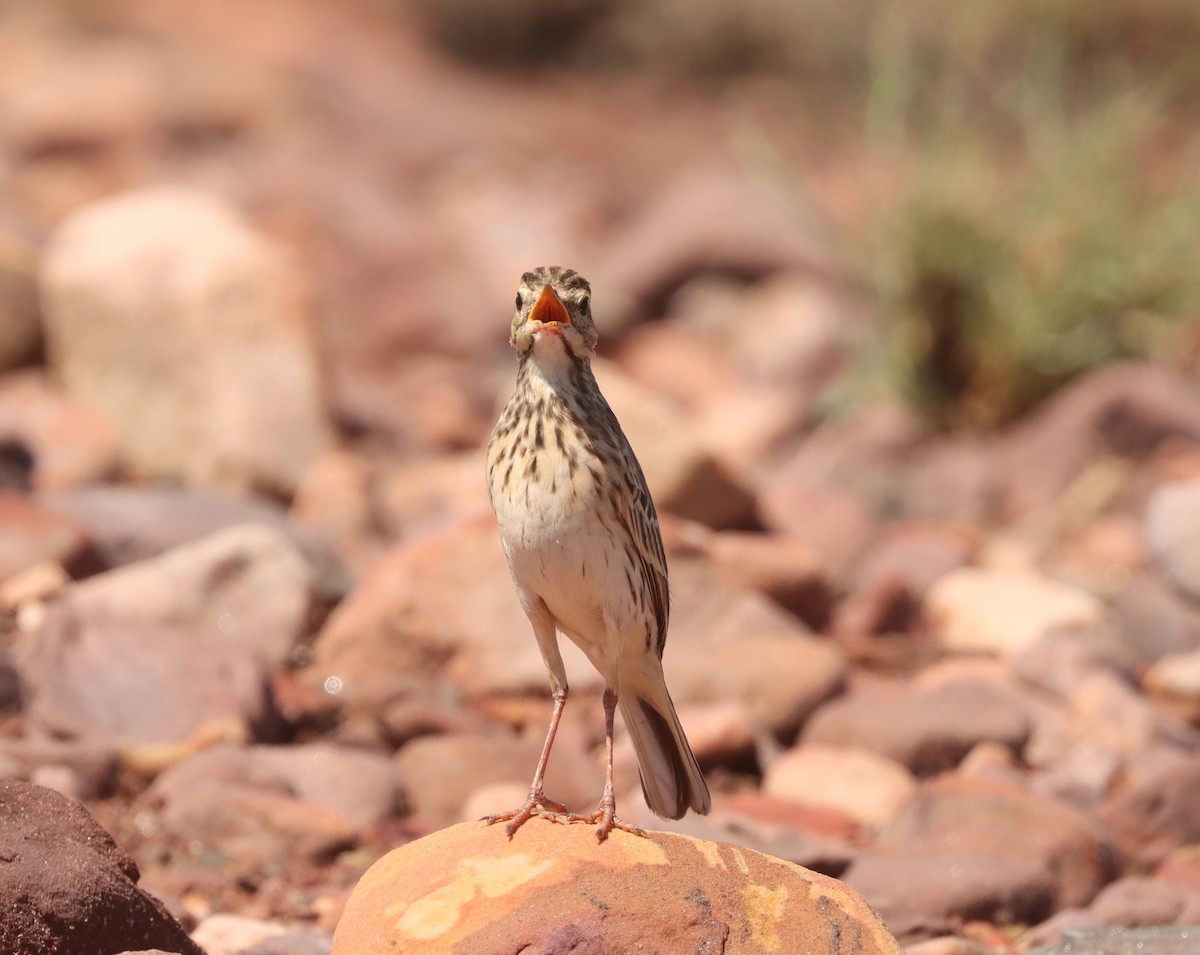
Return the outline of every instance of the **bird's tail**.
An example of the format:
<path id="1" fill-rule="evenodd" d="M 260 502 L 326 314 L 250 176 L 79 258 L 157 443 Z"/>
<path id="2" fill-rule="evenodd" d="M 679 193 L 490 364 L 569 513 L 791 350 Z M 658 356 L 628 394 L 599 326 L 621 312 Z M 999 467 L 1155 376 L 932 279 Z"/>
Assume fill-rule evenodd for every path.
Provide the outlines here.
<path id="1" fill-rule="evenodd" d="M 644 796 L 650 809 L 659 816 L 672 819 L 681 818 L 689 808 L 700 814 L 707 814 L 711 806 L 711 799 L 702 774 L 681 726 L 660 669 L 655 673 L 637 673 L 636 679 L 622 685 L 618 691 L 618 700 L 624 722 L 630 733 L 636 753 Z"/>

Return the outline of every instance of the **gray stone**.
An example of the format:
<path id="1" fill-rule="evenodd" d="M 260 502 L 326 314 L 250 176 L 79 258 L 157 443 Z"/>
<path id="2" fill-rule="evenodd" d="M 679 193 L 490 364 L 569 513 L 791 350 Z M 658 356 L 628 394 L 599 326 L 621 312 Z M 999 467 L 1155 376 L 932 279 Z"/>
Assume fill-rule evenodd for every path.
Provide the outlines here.
<path id="1" fill-rule="evenodd" d="M 1144 928 L 1102 927 L 1081 927 L 1064 929 L 1061 940 L 1055 945 L 1030 951 L 1027 955 L 1194 955 L 1200 934 L 1200 925 Z"/>

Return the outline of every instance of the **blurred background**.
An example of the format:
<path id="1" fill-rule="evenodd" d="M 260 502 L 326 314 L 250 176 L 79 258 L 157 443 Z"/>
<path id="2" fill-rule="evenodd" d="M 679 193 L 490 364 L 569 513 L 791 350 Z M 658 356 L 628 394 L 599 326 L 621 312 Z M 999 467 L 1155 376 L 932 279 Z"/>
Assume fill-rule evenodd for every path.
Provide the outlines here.
<path id="1" fill-rule="evenodd" d="M 1198 212 L 1192 117 L 1200 74 L 1189 56 L 1200 19 L 1184 1 L 986 4 L 849 2 L 625 3 L 607 0 L 334 4 L 104 3 L 5 4 L 3 18 L 4 366 L 49 358 L 32 275 L 47 236 L 73 211 L 100 197 L 167 181 L 219 195 L 293 252 L 312 298 L 309 308 L 330 384 L 330 409 L 343 431 L 413 453 L 479 443 L 496 395 L 497 336 L 516 276 L 533 262 L 567 262 L 598 285 L 609 355 L 642 326 L 706 324 L 697 313 L 724 293 L 740 302 L 772 277 L 788 276 L 828 303 L 836 327 L 822 333 L 849 359 L 827 401 L 893 394 L 933 429 L 980 431 L 1010 422 L 1078 373 L 1116 359 L 1153 354 L 1187 370 L 1193 359 L 1189 320 L 1195 312 L 1194 239 Z M 704 332 L 745 340 L 731 316 L 712 316 Z"/>
<path id="2" fill-rule="evenodd" d="M 505 368 L 499 333 L 515 276 L 535 262 L 570 263 L 597 285 L 607 354 L 648 342 L 664 327 L 728 343 L 725 359 L 757 348 L 783 366 L 784 338 L 806 337 L 810 382 L 761 365 L 738 369 L 753 387 L 777 372 L 811 408 L 806 423 L 870 396 L 888 395 L 933 431 L 980 432 L 1010 423 L 1067 381 L 1108 361 L 1151 355 L 1190 373 L 1197 283 L 1192 265 L 1198 204 L 1193 123 L 1200 72 L 1188 56 L 1200 19 L 1184 1 L 984 4 L 847 2 L 623 3 L 616 0 L 365 2 L 337 4 L 95 3 L 5 4 L 3 15 L 3 366 L 55 363 L 54 334 L 39 311 L 35 272 L 47 239 L 66 217 L 97 199 L 157 183 L 186 184 L 230 204 L 293 255 L 320 355 L 328 409 L 342 437 L 408 456 L 477 445 L 485 433 Z M 796 317 L 750 334 L 741 320 L 774 281 Z"/>
<path id="3" fill-rule="evenodd" d="M 195 915 L 220 906 L 332 919 L 308 896 L 262 893 L 270 866 L 212 837 L 226 868 L 171 877 L 181 858 L 202 869 L 201 817 L 164 811 L 192 786 L 162 780 L 211 744 L 329 743 L 384 755 L 414 785 L 450 756 L 412 748 L 445 737 L 541 739 L 546 677 L 511 591 L 487 511 L 481 449 L 515 376 L 507 337 L 518 276 L 538 264 L 569 265 L 590 279 L 601 340 L 597 377 L 643 462 L 664 523 L 679 608 L 667 654 L 672 687 L 719 794 L 757 793 L 772 758 L 811 729 L 819 704 L 856 689 L 860 673 L 904 681 L 946 653 L 1008 659 L 1063 624 L 1101 630 L 1117 642 L 1131 699 L 1194 723 L 1200 689 L 1158 662 L 1200 647 L 1200 390 L 1200 156 L 1200 7 L 1190 0 L 912 0 L 338 0 L 0 0 L 0 702 L 5 714 L 0 768 L 82 796 Z M 455 819 L 480 782 L 466 773 L 426 797 L 401 787 L 330 840 L 337 849 L 380 847 Z M 1160 729 L 1148 716 L 1146 737 L 1105 739 L 1116 761 L 1089 793 L 1094 805 Z M 1059 768 L 1071 747 L 1031 752 L 992 725 L 970 744 L 1001 735 L 1024 773 Z M 919 780 L 958 765 L 966 745 L 928 762 L 926 749 L 889 753 Z M 579 727 L 559 745 L 595 755 L 600 707 L 581 692 Z M 747 632 L 781 639 L 739 683 Z M 841 874 L 847 866 L 760 836 L 756 844 Z M 210 541 L 250 520 L 281 538 Z M 211 680 L 220 690 L 181 702 L 178 682 Z M 221 649 L 232 631 L 254 643 L 249 659 Z M 534 768 L 522 749 L 507 782 Z M 784 671 L 800 682 L 762 696 Z M 226 667 L 197 677 L 201 656 Z M 341 857 L 348 882 L 364 858 Z"/>

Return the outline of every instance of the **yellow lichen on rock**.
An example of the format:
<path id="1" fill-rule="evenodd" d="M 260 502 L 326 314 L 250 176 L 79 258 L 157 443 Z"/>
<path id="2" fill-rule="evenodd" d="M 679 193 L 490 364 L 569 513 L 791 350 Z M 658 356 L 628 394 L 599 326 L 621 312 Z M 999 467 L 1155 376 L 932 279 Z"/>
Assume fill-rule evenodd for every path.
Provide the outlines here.
<path id="1" fill-rule="evenodd" d="M 749 885 L 744 892 L 747 917 L 749 921 L 753 941 L 767 951 L 774 952 L 779 951 L 781 943 L 779 925 L 785 914 L 788 891 L 785 886 L 773 889 L 760 885 Z"/>
<path id="2" fill-rule="evenodd" d="M 464 908 L 478 893 L 490 898 L 502 896 L 553 866 L 552 860 L 537 861 L 522 853 L 506 858 L 475 858 L 462 860 L 453 880 L 405 906 L 399 903 L 386 907 L 389 914 L 402 910 L 395 926 L 399 934 L 409 938 L 425 941 L 437 938 L 453 928 L 462 916 Z"/>

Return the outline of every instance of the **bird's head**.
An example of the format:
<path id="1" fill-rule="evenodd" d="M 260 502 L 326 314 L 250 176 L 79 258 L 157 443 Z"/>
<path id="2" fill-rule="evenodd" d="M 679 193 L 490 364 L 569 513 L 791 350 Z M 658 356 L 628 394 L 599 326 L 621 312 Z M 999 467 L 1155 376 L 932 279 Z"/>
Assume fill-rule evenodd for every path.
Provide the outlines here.
<path id="1" fill-rule="evenodd" d="M 516 296 L 516 308 L 512 324 L 511 343 L 522 356 L 532 349 L 565 347 L 580 359 L 590 358 L 595 352 L 598 335 L 590 310 L 590 284 L 574 270 L 556 266 L 536 268 L 523 274 Z"/>

